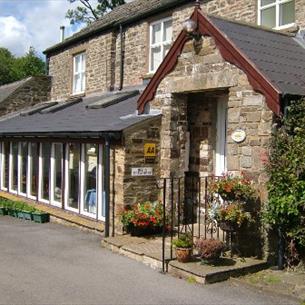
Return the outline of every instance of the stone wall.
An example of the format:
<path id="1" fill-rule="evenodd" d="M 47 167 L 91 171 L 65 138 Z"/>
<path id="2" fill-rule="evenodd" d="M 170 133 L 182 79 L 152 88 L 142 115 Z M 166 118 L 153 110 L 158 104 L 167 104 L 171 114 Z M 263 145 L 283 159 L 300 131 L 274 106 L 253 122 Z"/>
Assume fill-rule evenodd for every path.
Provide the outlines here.
<path id="1" fill-rule="evenodd" d="M 83 51 L 87 52 L 87 68 L 86 93 L 97 91 L 104 91 L 119 87 L 120 82 L 121 64 L 121 45 L 119 29 L 115 28 L 112 32 L 108 32 L 74 45 L 60 52 L 55 53 L 50 56 L 49 67 L 50 75 L 53 76 L 51 97 L 54 99 L 66 98 L 72 94 L 72 81 L 73 55 Z M 138 85 L 143 83 L 143 78 L 151 77 L 148 73 L 149 69 L 149 23 L 172 15 L 173 21 L 173 38 L 174 40 L 182 29 L 183 21 L 190 17 L 194 9 L 194 2 L 188 4 L 149 18 L 127 27 L 123 28 L 124 68 L 124 86 Z M 215 14 L 237 20 L 242 20 L 248 22 L 256 23 L 257 8 L 256 4 L 257 0 L 213 0 L 202 3 L 202 10 L 210 14 Z"/>
<path id="2" fill-rule="evenodd" d="M 215 118 L 215 109 L 217 98 L 212 96 L 202 99 L 202 104 L 194 106 L 190 103 L 198 103 L 193 92 L 210 92 L 210 94 L 226 89 L 226 94 L 228 102 L 227 143 L 227 167 L 229 172 L 236 174 L 244 172 L 250 176 L 257 183 L 263 201 L 266 197 L 265 185 L 266 177 L 264 170 L 264 166 L 268 153 L 267 147 L 270 139 L 273 117 L 272 113 L 267 106 L 262 95 L 254 92 L 243 71 L 223 60 L 212 38 L 204 38 L 201 51 L 196 55 L 193 50 L 192 41 L 186 44 L 175 68 L 168 76 L 164 78 L 159 86 L 155 100 L 150 103 L 153 108 L 160 108 L 163 114 L 161 128 L 161 155 L 160 170 L 162 175 L 167 176 L 171 174 L 181 175 L 185 167 L 185 149 L 187 125 L 190 120 L 202 123 L 206 121 L 206 125 L 200 130 L 196 124 L 189 130 L 195 133 L 194 139 L 198 140 L 201 136 L 206 138 L 206 142 L 201 143 L 204 145 L 202 154 L 203 160 L 198 160 L 200 171 L 208 171 L 204 174 L 214 174 L 215 165 L 210 164 L 211 160 L 215 160 L 215 128 L 212 122 Z M 247 136 L 244 142 L 237 144 L 231 138 L 232 132 L 238 128 L 245 130 Z M 198 153 L 193 142 L 191 148 L 191 156 Z M 184 116 L 186 104 L 190 105 L 188 117 Z M 208 158 L 203 157 L 206 153 Z"/>
<path id="3" fill-rule="evenodd" d="M 0 116 L 20 110 L 34 105 L 38 103 L 43 102 L 49 100 L 50 96 L 51 84 L 51 78 L 47 76 L 38 76 L 34 77 L 31 77 L 3 101 L 0 104 Z"/>
<path id="4" fill-rule="evenodd" d="M 125 206 L 135 204 L 139 202 L 150 201 L 155 201 L 159 199 L 159 171 L 160 149 L 160 118 L 157 117 L 124 132 L 124 141 L 123 146 L 114 147 L 112 150 L 112 154 L 111 195 L 111 201 L 112 205 L 111 210 L 113 210 L 115 233 L 121 233 L 122 231 L 119 214 Z M 156 147 L 157 155 L 154 161 L 150 162 L 146 162 L 144 156 L 144 143 L 155 143 Z M 134 177 L 130 174 L 133 167 L 139 168 L 146 167 L 153 167 L 153 176 Z"/>

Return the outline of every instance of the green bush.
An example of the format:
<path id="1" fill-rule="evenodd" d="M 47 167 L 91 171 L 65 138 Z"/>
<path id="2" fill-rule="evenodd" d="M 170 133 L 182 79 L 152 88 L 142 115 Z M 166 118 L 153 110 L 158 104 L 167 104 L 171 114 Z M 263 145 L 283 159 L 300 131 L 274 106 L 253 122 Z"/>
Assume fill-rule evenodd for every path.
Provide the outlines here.
<path id="1" fill-rule="evenodd" d="M 294 243 L 299 254 L 304 256 L 305 252 L 305 160 L 304 156 L 305 152 L 305 98 L 297 101 L 293 101 L 286 109 L 286 113 L 284 117 L 278 121 L 278 128 L 274 132 L 272 137 L 269 162 L 267 165 L 267 172 L 269 176 L 268 188 L 269 196 L 268 202 L 265 207 L 264 218 L 266 222 L 276 229 L 280 227 L 287 244 Z M 292 254 L 287 253 L 287 257 Z"/>
<path id="2" fill-rule="evenodd" d="M 191 235 L 189 234 L 181 234 L 179 237 L 179 238 L 173 240 L 172 243 L 176 248 L 192 248 L 193 246 L 193 240 Z"/>

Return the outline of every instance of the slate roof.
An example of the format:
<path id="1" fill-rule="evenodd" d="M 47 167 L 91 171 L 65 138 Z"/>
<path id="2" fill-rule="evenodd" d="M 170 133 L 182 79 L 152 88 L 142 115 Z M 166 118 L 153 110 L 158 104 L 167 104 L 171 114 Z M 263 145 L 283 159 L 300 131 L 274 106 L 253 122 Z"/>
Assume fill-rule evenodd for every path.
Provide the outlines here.
<path id="1" fill-rule="evenodd" d="M 4 101 L 7 98 L 15 91 L 27 82 L 31 78 L 28 78 L 18 81 L 5 85 L 0 86 L 0 103 Z"/>
<path id="2" fill-rule="evenodd" d="M 225 34 L 225 35 L 260 71 L 282 94 L 301 95 L 305 95 L 305 41 L 302 42 L 292 34 L 286 34 L 270 30 L 260 27 L 238 22 L 234 22 L 214 16 L 207 16 L 217 28 Z"/>
<path id="3" fill-rule="evenodd" d="M 113 105 L 104 108 L 96 109 L 87 108 L 86 106 L 106 98 L 115 93 L 106 93 L 97 95 L 97 94 L 86 97 L 81 101 L 58 111 L 47 113 L 43 111 L 29 115 L 23 115 L 27 111 L 18 112 L 4 120 L 0 121 L 0 136 L 15 136 L 13 135 L 34 136 L 59 136 L 63 134 L 79 135 L 84 134 L 99 134 L 100 136 L 104 133 L 119 133 L 125 129 L 136 124 L 155 117 L 152 115 L 140 116 L 136 115 L 136 103 L 140 93 L 137 95 Z"/>
<path id="4" fill-rule="evenodd" d="M 132 23 L 171 8 L 176 7 L 185 3 L 191 3 L 193 0 L 136 0 L 117 7 L 112 11 L 105 15 L 101 18 L 85 28 L 70 37 L 66 38 L 63 42 L 57 44 L 49 48 L 44 51 L 45 54 L 58 50 L 87 37 L 107 30 L 111 28 L 117 27 L 121 24 L 124 25 Z"/>

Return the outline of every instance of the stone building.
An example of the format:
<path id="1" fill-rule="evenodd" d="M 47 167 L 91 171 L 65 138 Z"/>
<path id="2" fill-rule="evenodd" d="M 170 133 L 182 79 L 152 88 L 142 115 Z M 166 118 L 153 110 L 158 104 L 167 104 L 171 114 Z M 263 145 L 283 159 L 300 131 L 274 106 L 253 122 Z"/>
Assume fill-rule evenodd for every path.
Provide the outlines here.
<path id="1" fill-rule="evenodd" d="M 160 199 L 160 178 L 184 177 L 186 172 L 195 172 L 200 178 L 227 172 L 238 174 L 245 172 L 255 181 L 263 202 L 266 198 L 264 164 L 268 155 L 268 146 L 274 117 L 280 115 L 290 99 L 305 95 L 305 41 L 299 28 L 305 26 L 304 0 L 246 0 L 206 0 L 196 5 L 194 1 L 172 0 L 136 0 L 117 8 L 93 24 L 45 51 L 52 83 L 50 100 L 0 122 L 0 135 L 2 143 L 1 162 L 1 189 L 34 199 L 106 223 L 106 235 L 120 233 L 119 212 L 125 206 L 141 201 Z M 190 18 L 188 25 L 194 29 L 188 33 L 184 28 L 184 21 Z"/>

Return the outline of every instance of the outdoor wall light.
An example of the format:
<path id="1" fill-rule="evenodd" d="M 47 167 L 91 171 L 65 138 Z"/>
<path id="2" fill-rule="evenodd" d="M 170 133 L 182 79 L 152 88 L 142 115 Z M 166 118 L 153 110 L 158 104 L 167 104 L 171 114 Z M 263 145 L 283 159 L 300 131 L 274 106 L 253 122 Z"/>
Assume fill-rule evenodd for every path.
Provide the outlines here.
<path id="1" fill-rule="evenodd" d="M 196 41 L 199 41 L 201 38 L 201 34 L 197 32 L 198 25 L 197 27 L 197 22 L 191 19 L 186 19 L 188 20 L 184 21 L 183 28 L 186 33 Z"/>

